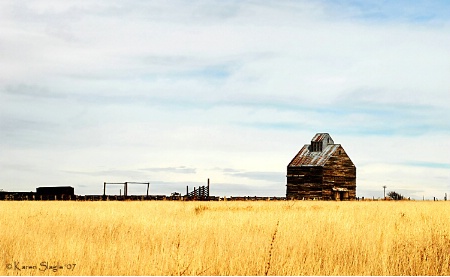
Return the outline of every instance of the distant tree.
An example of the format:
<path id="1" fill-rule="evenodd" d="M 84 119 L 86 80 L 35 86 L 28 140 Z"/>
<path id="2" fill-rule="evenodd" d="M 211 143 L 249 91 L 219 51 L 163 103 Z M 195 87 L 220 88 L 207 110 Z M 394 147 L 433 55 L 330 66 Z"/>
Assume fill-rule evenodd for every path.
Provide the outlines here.
<path id="1" fill-rule="evenodd" d="M 394 200 L 400 200 L 404 199 L 404 196 L 394 191 L 392 191 L 388 193 L 387 192 L 387 196 Z"/>

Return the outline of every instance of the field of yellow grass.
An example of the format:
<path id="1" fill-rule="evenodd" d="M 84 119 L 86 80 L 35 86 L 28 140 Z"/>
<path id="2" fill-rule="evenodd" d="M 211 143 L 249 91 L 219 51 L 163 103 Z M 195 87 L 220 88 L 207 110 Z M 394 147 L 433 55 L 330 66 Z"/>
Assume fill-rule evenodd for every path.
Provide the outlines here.
<path id="1" fill-rule="evenodd" d="M 2 201 L 0 205 L 0 275 L 450 275 L 450 202 L 318 202 L 314 201 L 204 202 L 177 202 L 165 201 L 143 202 L 64 202 L 57 201 L 15 202 Z"/>

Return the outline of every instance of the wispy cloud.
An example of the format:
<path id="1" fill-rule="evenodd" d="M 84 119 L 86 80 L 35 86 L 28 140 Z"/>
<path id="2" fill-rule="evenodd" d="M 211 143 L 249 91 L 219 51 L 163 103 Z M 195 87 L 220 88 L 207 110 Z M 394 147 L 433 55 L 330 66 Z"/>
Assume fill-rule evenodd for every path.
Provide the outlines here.
<path id="1" fill-rule="evenodd" d="M 238 169 L 230 168 L 214 168 L 213 170 L 219 171 L 225 174 L 226 175 L 234 177 L 247 179 L 260 181 L 264 181 L 276 183 L 278 182 L 283 183 L 285 178 L 285 174 L 284 172 L 280 172 L 258 171 L 247 171 Z"/>
<path id="2" fill-rule="evenodd" d="M 441 1 L 397 1 L 393 2 L 389 1 L 384 2 L 376 1 L 356 1 L 340 0 L 338 1 L 323 1 L 326 2 L 330 12 L 343 14 L 352 18 L 369 21 L 378 22 L 394 21 L 409 22 L 417 24 L 421 24 L 436 20 L 448 19 L 450 17 L 450 13 L 446 8 L 446 4 Z"/>
<path id="3" fill-rule="evenodd" d="M 18 84 L 6 86 L 3 90 L 0 90 L 0 93 L 4 93 L 11 96 L 22 97 L 27 97 L 33 99 L 43 98 L 44 99 L 54 99 L 65 98 L 66 95 L 59 93 L 52 92 L 48 88 L 36 85 L 31 85 L 23 83 L 18 83 Z"/>
<path id="4" fill-rule="evenodd" d="M 177 167 L 169 167 L 151 168 L 146 168 L 140 169 L 144 171 L 157 172 L 178 173 L 183 174 L 195 174 L 196 172 L 196 168 L 192 168 L 184 166 L 181 166 Z"/>
<path id="5" fill-rule="evenodd" d="M 435 162 L 417 161 L 408 161 L 410 162 L 405 162 L 404 164 L 409 166 L 420 167 L 430 168 L 441 169 L 450 169 L 450 163 L 439 163 Z"/>
<path id="6" fill-rule="evenodd" d="M 137 176 L 141 177 L 142 175 L 143 177 L 143 173 L 137 170 L 131 170 L 111 169 L 107 169 L 109 170 L 89 171 L 75 171 L 69 170 L 65 171 L 66 173 L 83 175 L 103 177 L 108 177 L 114 178 L 119 177 L 128 176 L 128 178 L 133 178 Z M 128 180 L 129 179 L 122 181 L 124 182 Z"/>
<path id="7" fill-rule="evenodd" d="M 285 179 L 285 173 L 281 172 L 265 172 L 252 171 L 248 172 L 243 172 L 229 173 L 231 176 L 250 179 L 255 180 L 267 181 L 272 182 L 277 182 L 284 183 Z"/>
<path id="8" fill-rule="evenodd" d="M 63 2 L 47 1 L 31 2 L 1 1 L 0 6 L 0 140 L 0 162 L 18 164 L 25 156 L 27 165 L 40 164 L 32 173 L 16 179 L 14 168 L 6 168 L 0 177 L 0 185 L 18 182 L 23 186 L 37 181 L 58 183 L 58 179 L 68 179 L 68 185 L 87 185 L 82 190 L 89 190 L 108 176 L 119 179 L 146 178 L 176 183 L 195 182 L 212 172 L 222 185 L 220 193 L 257 191 L 258 183 L 262 191 L 277 191 L 284 194 L 284 169 L 292 155 L 318 131 L 327 131 L 349 150 L 355 163 L 360 164 L 358 176 L 368 188 L 383 180 L 392 163 L 399 165 L 398 179 L 420 186 L 417 171 L 428 169 L 432 171 L 430 187 L 441 187 L 449 159 L 441 153 L 448 152 L 450 107 L 448 58 L 450 23 L 449 4 L 442 1 L 398 1 L 394 2 L 360 1 L 204 1 L 195 3 L 154 1 L 110 1 L 82 2 L 69 0 Z M 429 145 L 430 135 L 439 138 L 440 146 L 422 151 L 410 151 Z M 208 172 L 215 167 L 229 170 Z"/>

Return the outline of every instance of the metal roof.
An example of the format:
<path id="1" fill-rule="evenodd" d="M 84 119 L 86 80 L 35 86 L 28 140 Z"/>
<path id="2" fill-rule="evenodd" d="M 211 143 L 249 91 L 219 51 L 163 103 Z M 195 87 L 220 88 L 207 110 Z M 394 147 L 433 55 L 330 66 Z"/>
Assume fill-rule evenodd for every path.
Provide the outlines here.
<path id="1" fill-rule="evenodd" d="M 317 134 L 313 137 L 311 141 L 314 142 L 320 142 L 327 138 L 331 138 L 329 134 L 327 133 L 315 133 Z"/>
<path id="2" fill-rule="evenodd" d="M 324 166 L 327 161 L 333 154 L 341 145 L 339 144 L 331 144 L 326 147 L 323 151 L 319 152 L 313 152 L 309 151 L 311 145 L 307 144 L 302 147 L 302 148 L 298 153 L 293 159 L 288 166 Z"/>

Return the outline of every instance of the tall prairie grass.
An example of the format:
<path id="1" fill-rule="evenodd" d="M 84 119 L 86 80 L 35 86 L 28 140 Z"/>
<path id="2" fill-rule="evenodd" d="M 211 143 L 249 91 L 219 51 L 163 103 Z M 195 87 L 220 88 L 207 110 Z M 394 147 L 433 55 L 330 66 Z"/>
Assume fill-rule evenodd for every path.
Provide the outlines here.
<path id="1" fill-rule="evenodd" d="M 450 275 L 450 202 L 318 202 L 314 201 L 252 202 L 176 202 L 166 201 L 144 202 L 9 202 L 0 202 L 0 275 Z"/>

